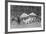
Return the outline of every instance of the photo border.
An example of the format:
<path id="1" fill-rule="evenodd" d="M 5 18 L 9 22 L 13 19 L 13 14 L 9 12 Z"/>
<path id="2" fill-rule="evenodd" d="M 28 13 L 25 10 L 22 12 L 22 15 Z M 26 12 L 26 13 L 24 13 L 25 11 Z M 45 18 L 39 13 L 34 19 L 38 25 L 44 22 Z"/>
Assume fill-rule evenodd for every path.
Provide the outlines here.
<path id="1" fill-rule="evenodd" d="M 9 1 L 5 0 L 5 33 L 19 33 L 30 32 L 38 32 L 45 31 L 45 3 L 43 2 L 34 2 L 22 1 Z M 12 32 L 8 32 L 8 2 L 12 2 L 23 3 L 28 3 L 39 4 L 43 4 L 43 12 L 44 10 L 43 15 L 43 23 L 44 21 L 43 26 L 43 30 L 39 30 L 31 31 L 22 31 Z"/>

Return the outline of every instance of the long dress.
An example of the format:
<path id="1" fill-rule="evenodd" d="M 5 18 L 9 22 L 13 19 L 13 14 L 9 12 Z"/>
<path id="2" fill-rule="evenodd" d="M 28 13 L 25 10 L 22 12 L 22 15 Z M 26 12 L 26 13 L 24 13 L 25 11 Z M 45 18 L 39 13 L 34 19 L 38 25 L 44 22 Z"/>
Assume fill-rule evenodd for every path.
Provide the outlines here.
<path id="1" fill-rule="evenodd" d="M 18 16 L 18 24 L 20 24 L 20 18 Z"/>

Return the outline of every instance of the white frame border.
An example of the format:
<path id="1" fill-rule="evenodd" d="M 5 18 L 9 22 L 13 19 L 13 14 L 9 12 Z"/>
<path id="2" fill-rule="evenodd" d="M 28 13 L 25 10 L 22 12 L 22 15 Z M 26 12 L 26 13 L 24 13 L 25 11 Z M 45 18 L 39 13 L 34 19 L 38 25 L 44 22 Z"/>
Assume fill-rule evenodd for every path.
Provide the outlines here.
<path id="1" fill-rule="evenodd" d="M 30 31 L 39 30 L 43 30 L 43 4 L 37 4 L 25 3 L 18 3 L 14 2 L 16 3 L 10 2 L 8 2 L 8 32 L 20 31 Z M 42 17 L 41 24 L 42 26 L 39 28 L 28 28 L 16 29 L 10 29 L 10 5 L 18 5 L 29 6 L 41 6 L 41 19 Z"/>

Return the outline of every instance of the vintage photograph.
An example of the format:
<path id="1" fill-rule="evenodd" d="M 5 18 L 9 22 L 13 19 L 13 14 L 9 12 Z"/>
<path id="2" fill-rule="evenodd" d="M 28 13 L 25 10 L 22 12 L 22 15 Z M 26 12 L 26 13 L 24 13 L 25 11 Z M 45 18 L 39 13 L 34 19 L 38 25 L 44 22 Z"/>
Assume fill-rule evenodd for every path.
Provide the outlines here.
<path id="1" fill-rule="evenodd" d="M 16 3 L 10 2 L 8 4 L 8 30 L 9 32 L 16 31 L 25 31 L 32 30 L 30 31 L 35 30 L 43 30 L 43 4 L 38 4 L 26 3 L 18 3 L 14 2 Z"/>
<path id="2" fill-rule="evenodd" d="M 11 20 L 10 24 L 11 28 L 32 28 L 37 27 L 41 27 L 41 7 L 39 6 L 23 6 L 19 5 L 21 6 L 17 5 L 11 5 L 11 11 L 9 12 L 11 12 L 10 16 L 11 14 L 10 18 Z"/>

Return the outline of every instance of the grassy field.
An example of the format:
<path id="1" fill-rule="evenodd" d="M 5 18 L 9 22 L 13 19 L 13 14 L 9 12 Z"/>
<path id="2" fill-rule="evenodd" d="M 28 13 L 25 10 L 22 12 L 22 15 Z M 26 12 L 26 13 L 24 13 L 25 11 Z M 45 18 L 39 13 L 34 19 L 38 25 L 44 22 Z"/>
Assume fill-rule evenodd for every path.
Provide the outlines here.
<path id="1" fill-rule="evenodd" d="M 14 22 L 14 23 L 11 24 L 11 28 L 31 28 L 40 27 L 41 25 L 41 23 L 35 22 L 37 23 L 25 24 L 18 24 Z"/>

